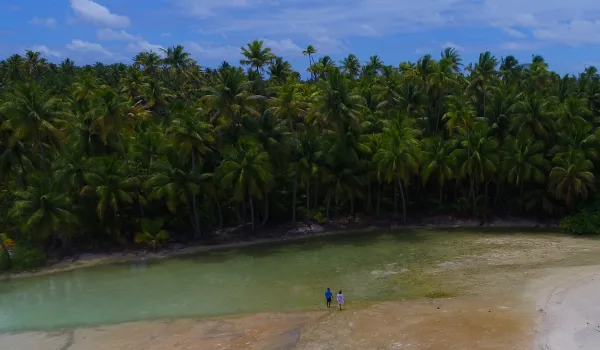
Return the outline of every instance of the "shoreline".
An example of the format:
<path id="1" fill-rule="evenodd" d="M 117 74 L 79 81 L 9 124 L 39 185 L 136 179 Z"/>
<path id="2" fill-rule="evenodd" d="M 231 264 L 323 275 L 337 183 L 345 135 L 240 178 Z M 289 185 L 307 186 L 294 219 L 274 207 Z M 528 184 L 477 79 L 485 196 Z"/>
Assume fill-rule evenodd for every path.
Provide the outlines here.
<path id="1" fill-rule="evenodd" d="M 36 270 L 17 272 L 6 272 L 0 273 L 0 281 L 33 277 L 55 274 L 93 267 L 140 261 L 154 261 L 215 251 L 236 249 L 259 245 L 286 242 L 298 241 L 315 238 L 352 234 L 360 234 L 382 230 L 394 230 L 398 231 L 420 229 L 438 230 L 465 229 L 481 229 L 485 230 L 496 229 L 529 230 L 544 229 L 559 232 L 560 226 L 556 223 L 522 219 L 500 219 L 481 225 L 480 220 L 462 220 L 433 217 L 426 221 L 403 225 L 391 220 L 383 220 L 379 222 L 370 222 L 366 224 L 359 222 L 351 222 L 346 218 L 324 225 L 299 223 L 297 227 L 284 231 L 280 228 L 276 230 L 267 230 L 265 234 L 245 240 L 241 237 L 233 235 L 228 236 L 217 244 L 205 244 L 193 243 L 188 245 L 178 244 L 173 244 L 171 248 L 158 249 L 155 253 L 145 250 L 134 250 L 126 252 L 82 253 L 75 257 L 66 257 L 59 261 L 43 266 Z M 237 228 L 233 228 L 228 230 L 232 232 Z"/>

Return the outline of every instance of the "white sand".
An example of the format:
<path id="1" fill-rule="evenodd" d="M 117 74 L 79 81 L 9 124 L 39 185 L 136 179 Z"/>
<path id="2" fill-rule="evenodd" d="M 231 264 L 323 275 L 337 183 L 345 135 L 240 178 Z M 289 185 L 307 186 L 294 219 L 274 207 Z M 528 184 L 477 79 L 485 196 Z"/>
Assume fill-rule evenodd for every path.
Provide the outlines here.
<path id="1" fill-rule="evenodd" d="M 545 284 L 547 288 L 542 288 L 542 294 L 538 294 L 538 312 L 540 316 L 540 323 L 538 327 L 538 333 L 534 350 L 600 350 L 600 266 L 578 268 L 566 268 L 547 277 L 541 284 Z"/>

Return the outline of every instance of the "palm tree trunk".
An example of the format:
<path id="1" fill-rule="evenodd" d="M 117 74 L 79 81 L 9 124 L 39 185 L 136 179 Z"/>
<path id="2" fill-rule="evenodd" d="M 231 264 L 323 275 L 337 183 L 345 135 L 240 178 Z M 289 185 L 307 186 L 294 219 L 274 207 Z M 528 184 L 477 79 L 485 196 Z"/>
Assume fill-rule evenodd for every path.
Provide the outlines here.
<path id="1" fill-rule="evenodd" d="M 298 182 L 298 178 L 297 174 L 295 174 L 294 181 L 293 190 L 292 209 L 292 221 L 295 225 L 296 223 L 296 199 Z"/>
<path id="2" fill-rule="evenodd" d="M 439 204 L 441 205 L 443 202 L 443 184 L 440 184 L 439 199 Z"/>
<path id="3" fill-rule="evenodd" d="M 193 208 L 194 226 L 195 232 L 195 238 L 198 238 L 202 236 L 202 234 L 200 226 L 199 218 L 197 210 L 196 195 L 193 195 L 192 198 Z"/>
<path id="4" fill-rule="evenodd" d="M 350 211 L 352 216 L 354 216 L 354 196 L 351 196 L 350 199 L 350 204 L 351 206 Z"/>
<path id="5" fill-rule="evenodd" d="M 394 215 L 397 216 L 398 214 L 398 208 L 397 201 L 398 193 L 397 182 L 394 181 Z"/>
<path id="6" fill-rule="evenodd" d="M 217 207 L 218 215 L 218 225 L 219 229 L 222 229 L 223 227 L 223 215 L 222 210 L 218 196 L 219 195 L 215 195 L 215 203 Z"/>
<path id="7" fill-rule="evenodd" d="M 377 190 L 377 195 L 376 212 L 377 216 L 381 215 L 380 214 L 380 210 L 381 194 L 381 183 L 378 179 Z"/>
<path id="8" fill-rule="evenodd" d="M 319 184 L 318 179 L 316 179 L 315 186 L 315 191 L 313 204 L 313 208 L 317 208 L 318 204 L 319 192 Z"/>
<path id="9" fill-rule="evenodd" d="M 12 266 L 12 261 L 10 255 L 10 254 L 4 243 L 4 241 L 0 236 L 0 247 L 2 250 L 4 258 L 6 261 L 6 266 L 7 268 L 11 268 Z"/>
<path id="10" fill-rule="evenodd" d="M 245 194 L 242 203 L 242 207 L 243 225 L 245 226 L 247 222 L 246 211 L 246 201 Z"/>
<path id="11" fill-rule="evenodd" d="M 305 219 L 307 223 L 310 221 L 310 179 L 307 179 L 306 190 L 306 217 Z"/>
<path id="12" fill-rule="evenodd" d="M 399 176 L 398 179 L 398 186 L 399 186 L 402 203 L 403 218 L 402 221 L 403 224 L 406 223 L 407 217 L 406 204 L 404 192 L 403 187 L 402 181 Z"/>
<path id="13" fill-rule="evenodd" d="M 251 222 L 252 231 L 256 230 L 255 229 L 255 222 L 254 211 L 253 200 L 249 190 L 248 188 L 249 204 L 250 206 Z"/>
<path id="14" fill-rule="evenodd" d="M 331 200 L 330 196 L 327 196 L 326 205 L 326 218 L 329 219 L 330 215 L 330 204 Z"/>
<path id="15" fill-rule="evenodd" d="M 486 180 L 485 189 L 484 205 L 484 209 L 487 209 L 488 198 L 488 194 L 489 180 Z"/>
<path id="16" fill-rule="evenodd" d="M 371 200 L 372 202 L 371 193 L 371 184 L 372 183 L 368 182 L 367 187 L 367 199 L 366 210 L 367 214 L 370 214 L 371 208 Z"/>
<path id="17" fill-rule="evenodd" d="M 265 226 L 268 221 L 269 215 L 269 202 L 268 191 L 265 190 L 265 193 L 264 202 L 265 200 L 264 216 L 263 220 L 261 224 L 261 225 Z"/>
<path id="18" fill-rule="evenodd" d="M 523 197 L 524 187 L 523 183 L 521 183 L 520 190 L 520 212 L 523 213 L 524 209 L 524 202 Z"/>

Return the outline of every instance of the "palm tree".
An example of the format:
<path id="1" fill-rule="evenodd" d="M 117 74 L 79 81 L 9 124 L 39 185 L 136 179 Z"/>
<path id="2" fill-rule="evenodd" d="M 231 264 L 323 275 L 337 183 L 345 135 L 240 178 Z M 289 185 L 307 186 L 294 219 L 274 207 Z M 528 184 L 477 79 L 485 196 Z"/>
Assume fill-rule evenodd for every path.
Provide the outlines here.
<path id="1" fill-rule="evenodd" d="M 155 162 L 152 167 L 154 175 L 147 180 L 144 186 L 149 193 L 149 199 L 162 200 L 166 203 L 168 210 L 172 213 L 177 213 L 181 205 L 185 205 L 191 213 L 190 217 L 196 238 L 202 235 L 200 220 L 195 198 L 200 194 L 201 188 L 200 184 L 210 178 L 212 178 L 212 174 L 202 174 L 197 170 L 186 170 L 184 164 L 179 157 L 172 155 L 168 160 Z"/>
<path id="2" fill-rule="evenodd" d="M 590 191 L 595 189 L 595 176 L 591 171 L 594 167 L 592 162 L 584 158 L 572 155 L 561 156 L 563 157 L 558 156 L 553 159 L 554 166 L 550 173 L 550 179 L 549 188 L 555 194 L 556 198 L 563 201 L 571 211 L 573 208 L 575 199 L 579 198 L 586 199 Z"/>
<path id="3" fill-rule="evenodd" d="M 555 130 L 555 122 L 553 113 L 554 107 L 552 101 L 539 96 L 533 95 L 528 97 L 518 104 L 517 111 L 512 121 L 512 126 L 513 132 L 523 138 L 530 138 L 535 137 L 546 141 L 550 141 L 551 132 Z"/>
<path id="4" fill-rule="evenodd" d="M 185 52 L 185 48 L 180 45 L 170 47 L 167 49 L 160 49 L 165 54 L 165 58 L 161 61 L 165 65 L 170 69 L 175 71 L 179 73 L 183 72 L 186 68 L 190 67 L 195 62 L 191 58 L 189 53 Z M 147 61 L 151 58 L 145 56 L 146 64 L 151 64 Z M 153 62 L 157 57 L 152 57 Z M 143 61 L 139 63 L 143 63 Z"/>
<path id="5" fill-rule="evenodd" d="M 302 52 L 304 56 L 308 55 L 309 59 L 309 66 L 312 66 L 314 63 L 312 56 L 313 55 L 317 53 L 317 51 L 313 45 L 308 45 L 306 49 Z M 315 80 L 315 76 L 314 76 L 311 71 L 311 79 L 314 80 Z"/>
<path id="6" fill-rule="evenodd" d="M 263 69 L 265 65 L 271 64 L 275 57 L 272 53 L 270 48 L 263 48 L 264 42 L 263 40 L 254 40 L 254 41 L 241 48 L 242 54 L 245 58 L 245 59 L 240 60 L 240 64 L 249 66 L 255 69 L 256 73 L 260 74 Z"/>
<path id="7" fill-rule="evenodd" d="M 153 220 L 147 218 L 143 218 L 141 223 L 142 231 L 135 234 L 135 239 L 136 243 L 144 243 L 149 245 L 155 253 L 158 245 L 162 245 L 168 242 L 169 238 L 169 232 L 163 229 L 164 221 L 161 217 Z"/>
<path id="8" fill-rule="evenodd" d="M 241 122 L 242 116 L 247 113 L 255 116 L 259 114 L 248 102 L 253 97 L 249 91 L 249 83 L 245 78 L 242 70 L 228 65 L 222 65 L 212 83 L 204 89 L 205 95 L 201 99 L 206 103 L 207 111 L 212 115 L 211 123 L 215 124 L 218 122 L 222 128 L 237 127 Z M 220 127 L 215 130 L 219 131 Z"/>
<path id="9" fill-rule="evenodd" d="M 42 181 L 33 186 L 31 186 L 26 190 L 15 192 L 15 201 L 13 206 L 9 211 L 9 216 L 16 220 L 19 224 L 21 231 L 27 233 L 29 238 L 37 242 L 41 242 L 45 239 L 52 236 L 78 222 L 77 218 L 70 210 L 70 202 L 67 194 L 53 191 L 48 184 Z"/>
<path id="10" fill-rule="evenodd" d="M 245 204 L 247 200 L 249 204 L 252 228 L 253 231 L 255 227 L 255 218 L 253 197 L 260 199 L 262 198 L 264 186 L 272 180 L 272 172 L 271 165 L 268 153 L 264 151 L 253 141 L 242 139 L 234 146 L 229 148 L 219 170 L 221 174 L 221 185 L 227 187 L 233 186 L 234 200 L 243 204 L 244 209 L 243 214 L 245 218 Z"/>
<path id="11" fill-rule="evenodd" d="M 544 144 L 540 141 L 529 141 L 522 143 L 519 139 L 515 139 L 511 143 L 504 160 L 504 166 L 506 170 L 508 182 L 516 185 L 520 191 L 521 210 L 524 210 L 524 202 L 523 193 L 525 184 L 532 180 L 538 183 L 542 183 L 546 178 L 547 171 L 550 163 L 546 160 L 544 152 Z"/>
<path id="12" fill-rule="evenodd" d="M 435 177 L 440 188 L 439 193 L 439 203 L 442 204 L 443 200 L 443 194 L 444 184 L 451 180 L 454 176 L 457 159 L 453 155 L 453 148 L 452 141 L 445 140 L 440 137 L 435 137 L 424 140 L 423 144 L 423 151 L 421 155 L 421 176 L 424 185 L 427 184 L 432 175 Z"/>
<path id="13" fill-rule="evenodd" d="M 290 78 L 299 78 L 299 73 L 293 71 L 291 65 L 288 61 L 284 61 L 282 57 L 275 57 L 275 58 L 272 64 L 269 68 L 269 74 L 271 79 L 275 81 L 279 84 L 283 84 Z"/>
<path id="14" fill-rule="evenodd" d="M 142 68 L 146 74 L 151 76 L 155 76 L 159 70 L 160 66 L 163 62 L 161 58 L 157 53 L 151 51 L 149 52 L 142 52 L 134 57 L 134 65 L 138 68 Z M 171 63 L 177 60 L 172 60 Z M 179 58 L 176 59 L 179 61 Z M 167 52 L 168 55 L 168 49 Z"/>
<path id="15" fill-rule="evenodd" d="M 68 125 L 67 120 L 69 116 L 61 106 L 61 100 L 49 96 L 41 90 L 40 86 L 36 84 L 26 84 L 17 86 L 14 92 L 9 93 L 4 103 L 0 105 L 0 114 L 3 114 L 8 119 L 3 123 L 3 128 L 13 130 L 13 136 L 18 140 L 27 140 L 35 144 L 36 152 L 41 156 L 42 164 L 42 168 L 48 178 L 50 175 L 46 157 L 48 148 L 59 144 L 62 134 L 60 128 Z"/>
<path id="16" fill-rule="evenodd" d="M 38 83 L 40 82 L 40 77 L 41 71 L 47 67 L 48 63 L 45 58 L 41 58 L 41 52 L 35 52 L 31 50 L 26 50 L 25 61 L 23 62 L 24 70 L 28 72 L 31 77 Z"/>
<path id="17" fill-rule="evenodd" d="M 467 96 L 465 95 L 459 95 L 449 97 L 449 110 L 442 119 L 446 121 L 446 126 L 451 137 L 454 131 L 458 130 L 462 132 L 468 133 L 473 129 L 475 121 L 475 111 Z"/>
<path id="18" fill-rule="evenodd" d="M 360 66 L 361 68 L 360 62 L 357 57 L 353 54 L 349 54 L 341 63 L 343 67 L 345 73 L 352 79 L 356 78 L 360 72 Z"/>
<path id="19" fill-rule="evenodd" d="M 265 112 L 270 113 L 283 120 L 286 120 L 291 131 L 295 133 L 295 124 L 302 121 L 298 119 L 306 117 L 308 105 L 304 100 L 304 97 L 300 89 L 300 85 L 294 78 L 288 78 L 285 84 L 277 89 L 275 96 L 269 98 L 269 104 L 271 107 Z"/>
<path id="20" fill-rule="evenodd" d="M 417 138 L 419 131 L 414 128 L 414 120 L 399 114 L 384 130 L 381 147 L 374 156 L 373 161 L 378 164 L 378 170 L 382 177 L 386 179 L 388 183 L 394 183 L 394 188 L 399 190 L 401 196 L 403 217 L 402 222 L 406 222 L 407 217 L 406 204 L 406 198 L 404 189 L 405 185 L 411 175 L 417 172 L 419 167 L 417 150 L 419 149 L 419 143 Z M 397 214 L 396 190 L 394 194 L 395 212 Z"/>
<path id="21" fill-rule="evenodd" d="M 138 195 L 138 190 L 140 182 L 137 177 L 128 177 L 124 168 L 114 159 L 107 158 L 103 159 L 99 159 L 91 165 L 90 169 L 84 176 L 87 185 L 81 189 L 81 195 L 90 196 L 94 196 L 97 204 L 96 209 L 96 213 L 99 219 L 103 221 L 108 220 L 115 220 L 121 216 L 120 213 L 124 206 L 132 204 Z M 141 204 L 145 198 L 139 198 Z"/>
<path id="22" fill-rule="evenodd" d="M 348 129 L 357 126 L 364 102 L 363 98 L 359 95 L 352 92 L 349 85 L 348 81 L 338 68 L 333 68 L 330 72 L 327 80 L 321 82 L 320 87 L 321 93 L 316 96 L 314 108 L 308 121 L 316 120 L 323 125 L 331 127 L 335 130 L 337 136 L 341 136 L 346 134 Z"/>
<path id="23" fill-rule="evenodd" d="M 311 181 L 319 172 L 319 165 L 322 155 L 321 146 L 317 135 L 313 132 L 302 133 L 302 136 L 299 141 L 298 149 L 299 155 L 298 166 L 297 166 L 301 179 L 304 184 L 306 191 L 306 221 L 310 221 L 310 195 Z"/>
<path id="24" fill-rule="evenodd" d="M 480 54 L 478 62 L 475 65 L 471 70 L 470 83 L 470 87 L 477 99 L 477 101 L 482 103 L 480 110 L 482 111 L 483 119 L 487 117 L 486 111 L 487 107 L 487 102 L 488 88 L 496 77 L 496 73 L 495 69 L 498 63 L 497 59 L 492 55 L 490 51 L 485 52 Z"/>
<path id="25" fill-rule="evenodd" d="M 198 120 L 189 114 L 184 113 L 178 118 L 174 120 L 172 125 L 166 130 L 166 134 L 169 138 L 173 147 L 182 155 L 191 160 L 192 165 L 192 169 L 196 170 L 196 162 L 202 163 L 202 156 L 210 151 L 210 144 L 214 142 L 214 138 L 210 133 L 212 128 L 210 124 L 204 123 Z"/>
<path id="26" fill-rule="evenodd" d="M 124 144 L 122 140 L 122 135 L 127 133 L 132 130 L 139 121 L 147 117 L 149 113 L 141 103 L 133 103 L 131 99 L 117 93 L 111 88 L 103 88 L 99 93 L 99 103 L 90 112 L 90 117 L 92 121 L 90 128 L 93 133 L 99 134 L 102 141 L 106 144 L 110 135 L 116 138 L 119 146 L 120 146 L 123 158 L 128 166 L 128 160 Z"/>
<path id="27" fill-rule="evenodd" d="M 462 59 L 460 55 L 456 49 L 451 47 L 446 47 L 441 53 L 441 60 L 444 60 L 448 62 L 451 69 L 457 74 L 460 70 L 460 66 L 462 66 Z"/>
<path id="28" fill-rule="evenodd" d="M 485 183 L 484 208 L 487 208 L 488 187 L 489 183 L 499 170 L 500 159 L 497 140 L 489 136 L 489 129 L 486 124 L 479 123 L 468 133 L 462 133 L 463 138 L 460 143 L 460 148 L 456 150 L 454 155 L 460 160 L 460 176 L 464 178 L 468 178 L 470 183 L 470 193 L 473 204 L 473 210 L 477 210 L 477 203 L 479 184 Z"/>

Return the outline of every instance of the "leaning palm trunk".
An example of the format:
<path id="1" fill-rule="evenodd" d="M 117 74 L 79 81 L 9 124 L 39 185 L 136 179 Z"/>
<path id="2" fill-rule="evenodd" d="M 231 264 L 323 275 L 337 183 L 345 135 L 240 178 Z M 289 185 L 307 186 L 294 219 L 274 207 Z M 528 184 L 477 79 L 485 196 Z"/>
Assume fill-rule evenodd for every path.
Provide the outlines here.
<path id="1" fill-rule="evenodd" d="M 293 192 L 292 207 L 292 221 L 294 224 L 295 226 L 296 222 L 296 200 L 297 192 L 298 180 L 297 173 L 294 178 Z"/>
<path id="2" fill-rule="evenodd" d="M 192 197 L 192 201 L 193 213 L 194 223 L 195 237 L 198 238 L 202 236 L 202 234 L 200 226 L 199 218 L 197 210 L 197 202 L 196 197 L 194 194 Z"/>
<path id="3" fill-rule="evenodd" d="M 264 212 L 264 217 L 262 222 L 261 225 L 263 225 L 263 226 L 267 224 L 269 216 L 269 202 L 268 191 L 265 190 L 264 205 L 265 203 Z"/>
<path id="4" fill-rule="evenodd" d="M 217 208 L 218 214 L 218 225 L 219 229 L 222 229 L 223 227 L 223 215 L 222 210 L 219 199 L 218 198 L 218 194 L 216 194 L 215 197 L 215 203 Z"/>
<path id="5" fill-rule="evenodd" d="M 251 221 L 251 226 L 253 232 L 255 229 L 255 220 L 254 211 L 253 200 L 249 190 L 248 188 L 248 193 L 250 209 Z"/>
<path id="6" fill-rule="evenodd" d="M 377 197 L 376 202 L 377 200 L 376 207 L 376 215 L 379 216 L 380 214 L 381 193 L 381 183 L 378 179 L 377 188 Z"/>
<path id="7" fill-rule="evenodd" d="M 306 217 L 305 219 L 307 223 L 310 222 L 310 179 L 307 179 L 306 190 Z"/>
<path id="8" fill-rule="evenodd" d="M 394 182 L 394 215 L 397 216 L 398 214 L 398 205 L 397 201 L 398 193 L 397 182 Z"/>
<path id="9" fill-rule="evenodd" d="M 400 194 L 402 202 L 402 206 L 403 216 L 402 222 L 403 224 L 406 223 L 407 218 L 406 203 L 403 187 L 403 185 L 402 181 L 400 177 L 398 177 L 398 185 L 400 190 Z"/>

